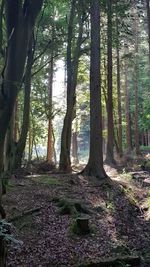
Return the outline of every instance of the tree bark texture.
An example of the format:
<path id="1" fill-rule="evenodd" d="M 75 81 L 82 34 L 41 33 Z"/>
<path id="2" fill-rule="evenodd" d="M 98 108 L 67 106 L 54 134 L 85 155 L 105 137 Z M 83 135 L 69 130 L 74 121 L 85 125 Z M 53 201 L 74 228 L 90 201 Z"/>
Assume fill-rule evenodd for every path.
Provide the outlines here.
<path id="1" fill-rule="evenodd" d="M 119 22 L 117 17 L 116 19 L 116 23 L 117 37 L 117 46 L 116 50 L 117 58 L 117 88 L 118 104 L 118 144 L 119 152 L 119 156 L 122 157 L 122 115 L 121 98 L 121 89 L 120 72 L 120 59 L 119 42 L 119 31 L 118 26 Z"/>
<path id="2" fill-rule="evenodd" d="M 29 128 L 30 112 L 30 103 L 31 85 L 31 79 L 33 60 L 34 55 L 33 44 L 33 37 L 31 37 L 29 44 L 27 56 L 27 61 L 25 74 L 24 89 L 24 104 L 23 117 L 23 121 L 22 125 L 20 138 L 16 144 L 16 148 L 15 152 L 13 156 L 13 169 L 15 169 L 21 167 L 22 159 L 26 144 L 27 137 Z"/>
<path id="3" fill-rule="evenodd" d="M 126 139 L 127 153 L 129 153 L 130 155 L 132 148 L 132 142 L 131 131 L 131 127 L 130 110 L 130 98 L 129 89 L 128 72 L 128 66 L 126 61 L 125 64 L 125 108 L 126 124 Z"/>
<path id="4" fill-rule="evenodd" d="M 149 62 L 150 60 L 150 4 L 149 0 L 146 0 L 147 14 L 148 28 L 148 37 L 149 51 Z"/>
<path id="5" fill-rule="evenodd" d="M 133 28 L 135 44 L 135 54 L 134 71 L 134 84 L 135 102 L 135 130 L 134 128 L 135 136 L 135 145 L 136 155 L 139 155 L 140 153 L 139 137 L 139 133 L 138 116 L 139 112 L 138 95 L 138 85 L 139 69 L 138 52 L 139 52 L 138 45 L 138 16 L 136 6 L 134 2 L 133 6 L 133 10 L 134 18 Z"/>
<path id="6" fill-rule="evenodd" d="M 114 155 L 114 129 L 113 110 L 113 96 L 112 92 L 113 88 L 112 87 L 112 0 L 107 0 L 107 16 L 108 20 L 107 25 L 107 57 L 108 55 L 107 64 L 107 80 L 108 86 L 107 107 L 108 125 L 107 124 L 108 129 L 108 133 L 107 146 L 106 158 L 105 162 L 108 164 L 115 164 Z"/>
<path id="7" fill-rule="evenodd" d="M 104 170 L 103 165 L 102 139 L 102 115 L 101 98 L 101 94 L 100 71 L 100 4 L 99 0 L 94 0 L 96 1 L 91 1 L 91 38 L 91 52 L 90 75 L 90 143 L 89 160 L 87 165 L 81 173 L 90 176 L 94 176 L 101 179 L 106 179 L 107 176 Z"/>
<path id="8" fill-rule="evenodd" d="M 48 163 L 52 163 L 54 160 L 54 146 L 53 133 L 52 116 L 52 107 L 53 85 L 54 67 L 54 48 L 53 50 L 54 42 L 55 30 L 54 26 L 54 22 L 53 21 L 52 28 L 52 47 L 49 70 L 49 74 L 48 91 L 48 98 L 49 103 L 48 118 L 48 135 L 47 152 L 47 161 Z"/>
<path id="9" fill-rule="evenodd" d="M 7 45 L 7 50 L 6 63 L 4 69 L 2 85 L 0 91 L 0 144 L 0 170 L 1 176 L 3 169 L 3 160 L 4 144 L 6 132 L 13 112 L 15 103 L 22 80 L 26 58 L 27 53 L 28 45 L 32 32 L 34 26 L 35 20 L 42 6 L 43 0 L 32 0 L 29 5 L 27 0 L 23 2 L 19 0 L 5 0 L 5 7 L 6 19 L 7 37 L 8 40 Z"/>
<path id="10" fill-rule="evenodd" d="M 83 13 L 82 0 L 79 4 L 78 11 L 79 31 L 76 46 L 74 53 L 72 51 L 73 29 L 73 24 L 75 16 L 75 14 L 76 0 L 72 0 L 72 5 L 70 14 L 70 18 L 68 28 L 67 54 L 67 108 L 62 131 L 61 140 L 61 144 L 60 161 L 59 166 L 60 170 L 69 172 L 70 170 L 71 172 L 71 162 L 70 155 L 71 143 L 72 127 L 72 123 L 76 98 L 75 94 L 77 82 L 78 68 L 79 59 L 80 55 L 80 50 L 82 42 L 83 24 Z"/>

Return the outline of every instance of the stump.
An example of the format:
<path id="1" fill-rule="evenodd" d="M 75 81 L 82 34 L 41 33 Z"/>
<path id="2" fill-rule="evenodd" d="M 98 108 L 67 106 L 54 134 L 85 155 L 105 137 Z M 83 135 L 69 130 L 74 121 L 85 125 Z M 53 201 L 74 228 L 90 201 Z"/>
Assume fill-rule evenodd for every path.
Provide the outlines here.
<path id="1" fill-rule="evenodd" d="M 72 229 L 75 234 L 84 235 L 88 234 L 90 233 L 89 220 L 88 218 L 77 218 L 74 223 L 73 228 L 74 229 Z"/>

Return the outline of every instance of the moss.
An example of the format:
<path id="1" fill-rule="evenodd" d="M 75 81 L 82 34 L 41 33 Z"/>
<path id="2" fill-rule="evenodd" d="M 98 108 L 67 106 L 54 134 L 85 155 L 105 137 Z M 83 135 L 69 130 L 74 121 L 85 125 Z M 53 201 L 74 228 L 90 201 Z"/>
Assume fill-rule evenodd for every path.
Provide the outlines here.
<path id="1" fill-rule="evenodd" d="M 145 168 L 150 170 L 150 161 L 147 161 L 145 165 Z"/>
<path id="2" fill-rule="evenodd" d="M 63 207 L 62 205 L 59 211 L 59 214 L 64 215 L 77 215 L 78 213 L 74 205 L 72 205 L 72 203 L 67 202 L 63 204 Z"/>
<path id="3" fill-rule="evenodd" d="M 16 228 L 21 231 L 23 229 L 30 229 L 35 227 L 35 225 L 33 221 L 33 219 L 31 215 L 24 217 L 17 218 L 19 219 L 17 220 L 13 223 Z"/>
<path id="4" fill-rule="evenodd" d="M 72 215 L 76 217 L 77 216 L 79 215 L 77 214 L 83 213 L 87 214 L 89 213 L 88 209 L 83 206 L 79 201 L 75 201 L 68 199 L 62 198 L 58 198 L 56 197 L 52 199 L 53 203 L 54 201 L 60 209 L 59 212 L 59 214 L 64 215 Z"/>
<path id="5" fill-rule="evenodd" d="M 128 246 L 124 244 L 121 244 L 119 245 L 114 248 L 113 247 L 113 251 L 117 254 L 122 255 L 131 255 L 131 252 Z"/>
<path id="6" fill-rule="evenodd" d="M 47 185 L 62 185 L 63 183 L 63 181 L 57 178 L 48 176 L 49 175 L 38 175 L 36 176 L 31 178 L 31 180 L 37 183 Z"/>
<path id="7" fill-rule="evenodd" d="M 121 180 L 125 181 L 123 180 L 127 181 L 131 181 L 132 179 L 132 175 L 129 173 L 125 171 L 124 170 L 122 174 L 120 174 L 120 175 Z"/>

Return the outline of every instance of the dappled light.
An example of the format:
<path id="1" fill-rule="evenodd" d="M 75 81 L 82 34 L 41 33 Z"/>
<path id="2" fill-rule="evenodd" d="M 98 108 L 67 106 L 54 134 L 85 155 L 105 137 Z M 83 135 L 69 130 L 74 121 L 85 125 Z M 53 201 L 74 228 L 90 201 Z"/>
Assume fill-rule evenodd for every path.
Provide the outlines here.
<path id="1" fill-rule="evenodd" d="M 150 267 L 150 0 L 125 1 L 99 0 L 0 0 L 0 189 L 0 267 Z"/>

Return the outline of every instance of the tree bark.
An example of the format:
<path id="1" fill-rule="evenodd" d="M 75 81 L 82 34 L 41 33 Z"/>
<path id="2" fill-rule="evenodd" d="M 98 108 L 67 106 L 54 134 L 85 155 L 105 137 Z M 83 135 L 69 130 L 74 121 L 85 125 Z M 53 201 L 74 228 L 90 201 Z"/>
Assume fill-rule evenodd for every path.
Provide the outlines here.
<path id="1" fill-rule="evenodd" d="M 15 143 L 17 143 L 19 136 L 18 137 L 19 131 L 19 116 L 18 118 L 19 114 L 18 103 L 18 99 L 16 99 L 16 101 L 14 111 L 14 118 L 15 122 L 14 120 L 14 126 L 13 139 Z"/>
<path id="2" fill-rule="evenodd" d="M 116 23 L 117 37 L 117 46 L 116 50 L 117 58 L 117 89 L 118 105 L 118 144 L 119 152 L 119 156 L 122 157 L 122 115 L 121 98 L 121 89 L 120 72 L 120 59 L 119 42 L 119 31 L 118 26 L 119 22 L 117 17 L 116 19 Z"/>
<path id="3" fill-rule="evenodd" d="M 100 4 L 99 0 L 95 0 L 90 2 L 91 18 L 91 52 L 90 75 L 90 144 L 89 159 L 88 163 L 85 168 L 82 172 L 83 175 L 94 176 L 100 179 L 106 180 L 107 176 L 104 170 L 103 165 L 102 139 L 102 115 L 101 98 L 101 94 L 100 71 Z"/>
<path id="4" fill-rule="evenodd" d="M 71 141 L 72 123 L 74 110 L 76 99 L 75 92 L 77 83 L 78 67 L 79 60 L 80 54 L 80 50 L 82 41 L 83 25 L 83 19 L 82 0 L 79 4 L 79 12 L 78 16 L 79 22 L 79 30 L 75 51 L 72 60 L 72 49 L 73 29 L 73 25 L 75 14 L 75 12 L 76 0 L 73 0 L 70 14 L 70 18 L 68 28 L 68 34 L 67 55 L 67 108 L 62 131 L 61 140 L 61 148 L 60 157 L 59 168 L 61 171 L 65 171 L 70 172 L 71 170 L 71 162 L 70 155 Z"/>
<path id="5" fill-rule="evenodd" d="M 3 57 L 4 56 L 3 45 L 3 19 L 4 5 L 4 3 L 5 5 L 4 0 L 1 1 L 0 12 L 0 53 Z"/>
<path id="6" fill-rule="evenodd" d="M 132 145 L 131 128 L 130 111 L 130 98 L 129 89 L 128 72 L 128 66 L 126 61 L 125 63 L 125 108 L 126 124 L 126 140 L 127 150 L 127 154 L 130 154 L 132 150 Z"/>
<path id="7" fill-rule="evenodd" d="M 34 25 L 35 20 L 42 6 L 43 0 L 34 0 L 30 1 L 30 5 L 27 5 L 27 0 L 25 1 L 22 7 L 22 1 L 18 0 L 6 0 L 5 3 L 6 23 L 8 43 L 7 48 L 7 52 L 6 65 L 4 69 L 4 72 L 2 84 L 0 92 L 0 145 L 0 173 L 2 179 L 3 163 L 3 158 L 5 137 L 7 130 L 14 108 L 15 103 L 22 80 L 26 58 L 28 45 L 29 41 Z"/>
<path id="8" fill-rule="evenodd" d="M 108 86 L 107 107 L 108 125 L 107 124 L 108 130 L 107 149 L 105 162 L 108 164 L 115 164 L 114 155 L 114 129 L 113 110 L 113 105 L 112 78 L 112 0 L 107 0 L 107 16 L 108 20 L 107 25 L 107 54 L 108 58 L 107 65 L 107 80 Z"/>
<path id="9" fill-rule="evenodd" d="M 49 103 L 49 108 L 48 127 L 48 136 L 47 153 L 47 162 L 52 164 L 54 156 L 54 152 L 53 147 L 54 149 L 53 142 L 53 133 L 52 116 L 52 102 L 53 86 L 53 82 L 54 66 L 54 60 L 53 49 L 52 47 L 51 58 L 49 72 L 49 82 L 48 87 Z M 52 35 L 52 40 L 54 37 L 54 29 L 51 30 L 53 31 Z M 54 26 L 52 27 L 54 28 Z"/>
<path id="10" fill-rule="evenodd" d="M 134 19 L 133 28 L 135 44 L 135 54 L 134 71 L 134 83 L 135 101 L 135 145 L 136 155 L 139 155 L 140 153 L 139 136 L 138 116 L 139 112 L 138 95 L 138 84 L 139 70 L 138 53 L 139 52 L 138 45 L 138 32 L 137 23 L 138 17 L 135 2 L 133 5 L 133 9 Z"/>
<path id="11" fill-rule="evenodd" d="M 150 4 L 149 0 L 146 0 L 147 13 L 148 27 L 148 37 L 149 51 L 149 62 L 150 60 Z"/>
<path id="12" fill-rule="evenodd" d="M 14 151 L 13 160 L 13 169 L 16 169 L 21 167 L 22 159 L 26 144 L 27 137 L 29 128 L 30 110 L 30 103 L 31 85 L 31 73 L 32 69 L 34 52 L 33 47 L 33 38 L 32 36 L 29 44 L 27 60 L 25 75 L 24 90 L 24 103 L 23 118 L 23 122 L 22 126 L 21 133 L 19 140 L 16 144 L 16 150 Z"/>
<path id="13" fill-rule="evenodd" d="M 77 118 L 76 116 L 75 121 L 74 130 L 72 134 L 72 152 L 73 164 L 75 164 L 75 165 L 79 163 L 78 154 L 78 148 L 77 133 Z"/>

